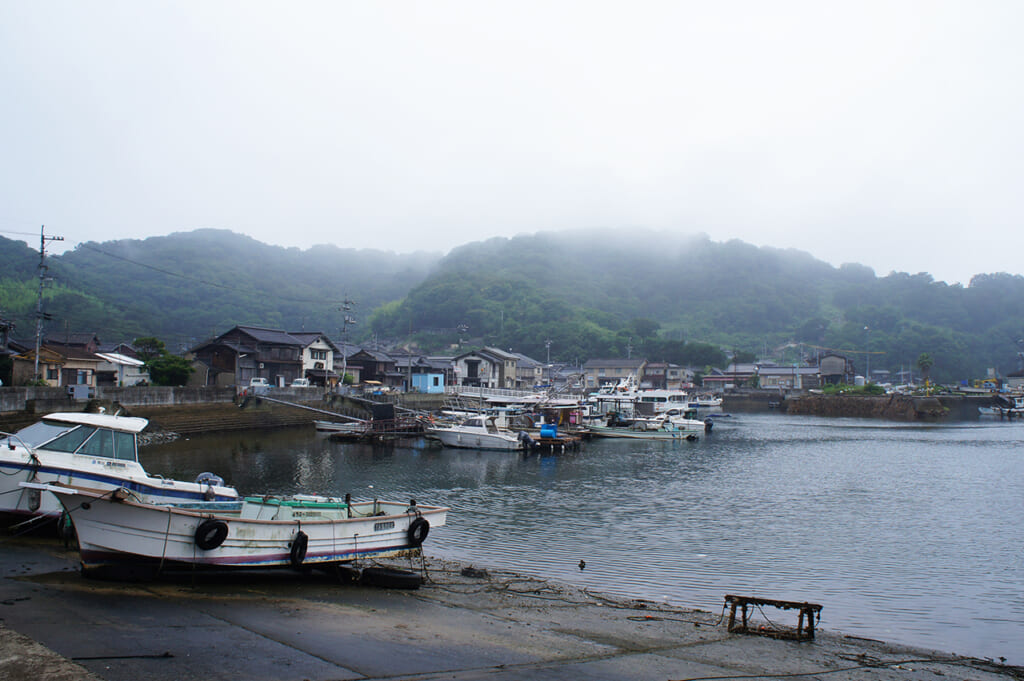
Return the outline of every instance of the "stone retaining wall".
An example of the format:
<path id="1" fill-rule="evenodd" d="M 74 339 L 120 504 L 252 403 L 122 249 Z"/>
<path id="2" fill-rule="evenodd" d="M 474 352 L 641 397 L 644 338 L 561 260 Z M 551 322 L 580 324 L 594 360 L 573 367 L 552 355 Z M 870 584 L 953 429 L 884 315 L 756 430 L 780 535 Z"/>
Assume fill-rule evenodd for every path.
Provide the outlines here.
<path id="1" fill-rule="evenodd" d="M 991 398 L 947 395 L 924 397 L 897 394 L 873 396 L 855 395 L 819 395 L 815 394 L 788 398 L 781 407 L 789 414 L 840 417 L 876 418 L 903 421 L 926 421 L 930 422 L 978 419 L 978 406 L 985 406 L 991 403 Z"/>

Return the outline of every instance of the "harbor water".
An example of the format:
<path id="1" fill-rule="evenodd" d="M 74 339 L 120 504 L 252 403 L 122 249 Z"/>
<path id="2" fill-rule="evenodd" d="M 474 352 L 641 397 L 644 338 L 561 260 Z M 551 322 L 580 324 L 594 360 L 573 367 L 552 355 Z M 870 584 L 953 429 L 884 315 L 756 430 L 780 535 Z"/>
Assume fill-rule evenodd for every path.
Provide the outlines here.
<path id="1" fill-rule="evenodd" d="M 207 435 L 142 449 L 142 461 L 150 472 L 187 480 L 209 469 L 245 493 L 353 495 L 354 499 L 408 499 L 451 506 L 447 527 L 432 529 L 425 545 L 428 554 L 529 574 L 614 594 L 721 612 L 726 593 L 823 604 L 819 627 L 857 636 L 1024 664 L 1024 423 L 988 421 L 933 425 L 789 416 L 774 414 L 739 414 L 718 421 L 713 432 L 693 442 L 590 440 L 578 451 L 549 455 L 444 449 L 418 438 L 385 445 L 337 443 L 309 428 Z M 795 614 L 766 612 L 788 624 Z"/>

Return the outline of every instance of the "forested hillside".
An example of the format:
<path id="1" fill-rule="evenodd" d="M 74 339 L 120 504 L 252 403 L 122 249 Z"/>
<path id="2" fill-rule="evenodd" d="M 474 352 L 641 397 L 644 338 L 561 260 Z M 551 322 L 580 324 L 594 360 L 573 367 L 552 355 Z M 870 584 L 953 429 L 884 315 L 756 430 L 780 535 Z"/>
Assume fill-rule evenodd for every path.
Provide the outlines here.
<path id="1" fill-rule="evenodd" d="M 435 254 L 400 255 L 390 252 L 319 246 L 304 251 L 266 245 L 250 238 L 223 230 L 200 230 L 147 239 L 81 244 L 73 250 L 47 259 L 54 286 L 47 290 L 46 310 L 53 318 L 47 332 L 56 337 L 68 326 L 72 331 L 97 330 L 105 340 L 154 335 L 165 339 L 174 350 L 223 331 L 238 323 L 294 330 L 320 330 L 336 336 L 342 323 L 341 303 L 347 298 L 355 301 L 351 315 L 361 319 L 387 300 L 403 297 L 410 288 L 422 281 L 440 256 Z M 38 255 L 20 242 L 2 240 L 4 269 L 0 279 L 0 311 L 15 318 L 22 335 L 33 326 Z"/>
<path id="2" fill-rule="evenodd" d="M 464 335 L 545 358 L 549 339 L 552 358 L 561 360 L 637 353 L 652 359 L 694 363 L 710 355 L 708 346 L 770 356 L 787 363 L 833 349 L 850 356 L 862 372 L 869 360 L 873 369 L 912 369 L 921 353 L 929 353 L 935 363 L 931 372 L 938 381 L 980 377 L 989 366 L 1005 373 L 1016 369 L 1017 340 L 1024 337 L 1024 277 L 1004 274 L 978 275 L 967 288 L 935 281 L 927 274 L 894 273 L 878 278 L 871 269 L 853 263 L 835 268 L 800 251 L 759 248 L 737 241 L 717 243 L 705 237 L 684 238 L 634 231 L 548 234 L 492 240 L 456 248 L 439 265 L 435 273 L 401 302 L 378 311 L 373 328 L 383 335 L 421 334 L 424 341 L 439 334 L 438 328 L 465 325 Z"/>
<path id="3" fill-rule="evenodd" d="M 158 335 L 175 351 L 241 323 L 288 329 L 320 330 L 338 338 L 345 298 L 356 300 L 351 338 L 364 341 L 374 332 L 382 341 L 414 342 L 426 350 L 441 351 L 462 340 L 513 349 L 543 360 L 574 361 L 626 354 L 701 366 L 724 363 L 727 352 L 738 350 L 788 363 L 831 349 L 849 355 L 862 371 L 870 354 L 871 368 L 912 368 L 921 352 L 933 358 L 932 376 L 943 381 L 981 377 L 988 366 L 1006 373 L 1016 369 L 1017 340 L 1024 338 L 1024 277 L 1006 274 L 979 275 L 966 287 L 933 281 L 928 274 L 892 273 L 882 277 L 855 263 L 836 268 L 799 251 L 759 248 L 737 241 L 717 243 L 704 236 L 687 238 L 635 231 L 547 233 L 467 244 L 447 254 L 410 254 L 319 246 L 306 250 L 279 248 L 228 231 L 200 230 L 147 239 L 85 244 L 48 260 L 53 283 L 46 291 L 47 333 L 56 338 L 64 331 L 96 331 L 104 341 Z M 38 253 L 21 242 L 0 239 L 0 316 L 17 322 L 16 337 L 33 335 Z"/>

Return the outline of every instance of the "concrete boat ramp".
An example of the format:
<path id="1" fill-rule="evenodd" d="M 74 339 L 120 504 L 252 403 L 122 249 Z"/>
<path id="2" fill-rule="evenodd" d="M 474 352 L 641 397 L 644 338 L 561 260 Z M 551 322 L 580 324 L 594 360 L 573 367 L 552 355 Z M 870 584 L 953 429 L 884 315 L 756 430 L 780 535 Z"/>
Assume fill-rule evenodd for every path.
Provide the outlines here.
<path id="1" fill-rule="evenodd" d="M 794 641 L 728 632 L 724 615 L 609 597 L 538 579 L 426 558 L 426 583 L 417 590 L 385 589 L 338 581 L 337 576 L 289 571 L 167 575 L 150 582 L 91 581 L 78 575 L 76 552 L 46 538 L 2 538 L 0 546 L 0 679 L 151 681 L 406 679 L 485 679 L 497 681 L 562 679 L 647 680 L 786 678 L 923 681 L 1024 679 L 1024 668 L 850 637 L 819 629 L 813 641 Z"/>

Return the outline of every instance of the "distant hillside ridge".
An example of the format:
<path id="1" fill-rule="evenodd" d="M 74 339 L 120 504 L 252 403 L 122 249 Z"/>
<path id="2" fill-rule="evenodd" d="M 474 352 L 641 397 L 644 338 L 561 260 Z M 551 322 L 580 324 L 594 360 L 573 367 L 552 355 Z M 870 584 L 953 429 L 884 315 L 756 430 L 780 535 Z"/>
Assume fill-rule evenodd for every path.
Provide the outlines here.
<path id="1" fill-rule="evenodd" d="M 323 332 L 340 342 L 347 299 L 357 324 L 348 326 L 349 340 L 409 345 L 448 354 L 476 343 L 521 352 L 541 361 L 581 363 L 590 358 L 632 355 L 704 368 L 725 361 L 734 352 L 791 364 L 831 352 L 848 355 L 858 371 L 917 371 L 918 357 L 927 352 L 934 381 L 979 379 L 990 366 L 1002 373 L 1015 372 L 1024 337 L 1024 277 L 1004 273 L 978 274 L 967 287 L 934 281 L 929 274 L 891 273 L 881 278 L 862 264 L 831 266 L 799 250 L 758 247 L 739 241 L 715 242 L 705 235 L 682 236 L 634 229 L 540 233 L 468 243 L 445 255 L 317 246 L 305 250 L 272 246 L 226 230 L 203 229 L 144 239 L 81 243 L 73 250 L 47 258 L 53 283 L 46 291 L 47 334 L 54 338 L 67 331 L 96 331 L 105 342 L 157 335 L 177 352 L 239 324 Z M 38 253 L 23 243 L 0 238 L 0 316 L 16 323 L 15 338 L 34 334 Z"/>

